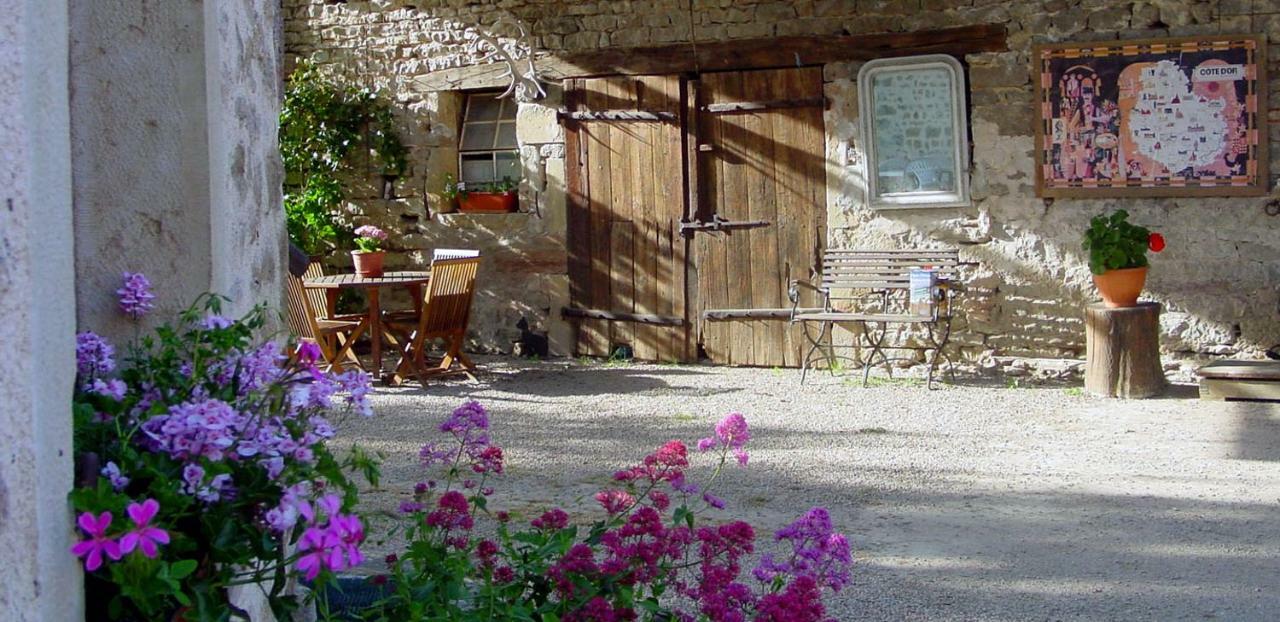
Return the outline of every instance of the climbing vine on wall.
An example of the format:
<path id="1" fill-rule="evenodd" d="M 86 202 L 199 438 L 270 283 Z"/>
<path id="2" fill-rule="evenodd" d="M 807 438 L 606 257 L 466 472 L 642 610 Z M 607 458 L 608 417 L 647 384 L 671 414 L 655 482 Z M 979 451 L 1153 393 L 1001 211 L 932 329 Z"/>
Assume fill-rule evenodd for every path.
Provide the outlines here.
<path id="1" fill-rule="evenodd" d="M 289 78 L 280 119 L 279 144 L 286 175 L 285 208 L 288 230 L 292 241 L 310 254 L 322 254 L 350 242 L 350 227 L 342 217 L 341 211 L 346 195 L 346 184 L 370 173 L 356 166 L 360 161 L 356 156 L 366 151 L 383 176 L 398 177 L 407 169 L 407 150 L 395 128 L 391 106 L 374 91 L 343 84 L 321 74 L 314 65 L 303 63 Z"/>

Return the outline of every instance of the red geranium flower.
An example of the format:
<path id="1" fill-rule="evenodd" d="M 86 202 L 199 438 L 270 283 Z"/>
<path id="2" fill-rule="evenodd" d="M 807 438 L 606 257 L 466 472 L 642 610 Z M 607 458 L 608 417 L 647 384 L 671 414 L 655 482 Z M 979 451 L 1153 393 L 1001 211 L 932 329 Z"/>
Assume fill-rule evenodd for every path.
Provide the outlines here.
<path id="1" fill-rule="evenodd" d="M 1160 233 L 1150 233 L 1148 243 L 1150 250 L 1157 252 L 1161 252 L 1165 247 L 1165 239 Z"/>

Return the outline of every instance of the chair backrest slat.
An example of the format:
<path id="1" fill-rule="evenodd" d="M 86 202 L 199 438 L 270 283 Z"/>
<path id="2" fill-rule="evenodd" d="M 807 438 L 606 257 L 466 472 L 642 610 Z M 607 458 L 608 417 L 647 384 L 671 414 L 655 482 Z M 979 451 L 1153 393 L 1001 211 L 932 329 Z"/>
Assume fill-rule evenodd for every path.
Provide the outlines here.
<path id="1" fill-rule="evenodd" d="M 328 317 L 332 314 L 332 310 L 328 308 L 328 301 L 324 291 L 315 288 L 309 289 L 304 288 L 304 292 L 311 308 L 314 314 L 321 317 Z M 325 276 L 326 274 L 323 264 L 319 261 L 312 261 L 308 266 L 304 275 L 304 279 L 312 279 Z"/>
<path id="2" fill-rule="evenodd" d="M 432 263 L 439 260 L 473 258 L 480 257 L 480 251 L 471 249 L 435 249 L 433 253 Z"/>
<path id="3" fill-rule="evenodd" d="M 291 275 L 285 275 L 286 321 L 289 327 L 298 337 L 313 341 L 317 339 L 318 331 L 315 321 L 315 316 L 310 306 L 302 280 Z"/>
<path id="4" fill-rule="evenodd" d="M 420 322 L 419 332 L 424 335 L 458 332 L 465 333 L 468 326 L 480 257 L 456 259 L 446 259 L 433 261 L 430 281 L 427 290 L 425 303 Z"/>

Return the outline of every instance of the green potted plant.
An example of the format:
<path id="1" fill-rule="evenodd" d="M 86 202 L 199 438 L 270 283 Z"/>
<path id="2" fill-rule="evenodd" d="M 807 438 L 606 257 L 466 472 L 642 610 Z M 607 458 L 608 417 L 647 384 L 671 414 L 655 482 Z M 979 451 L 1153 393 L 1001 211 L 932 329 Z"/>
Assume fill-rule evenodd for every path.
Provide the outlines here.
<path id="1" fill-rule="evenodd" d="M 502 181 L 466 184 L 465 182 L 456 182 L 451 175 L 447 175 L 443 196 L 448 199 L 456 199 L 459 211 L 466 213 L 509 213 L 518 211 L 517 182 L 505 177 Z"/>
<path id="2" fill-rule="evenodd" d="M 1145 283 L 1148 268 L 1147 251 L 1160 252 L 1165 248 L 1164 236 L 1129 222 L 1126 210 L 1117 210 L 1111 214 L 1095 216 L 1084 235 L 1083 249 L 1089 253 L 1089 265 L 1096 285 L 1107 307 L 1115 308 L 1135 306 Z"/>
<path id="3" fill-rule="evenodd" d="M 381 248 L 382 243 L 387 239 L 387 233 L 378 227 L 371 225 L 364 225 L 354 230 L 356 247 L 359 249 L 351 252 L 356 273 L 363 277 L 377 277 L 383 275 L 383 266 L 385 253 Z"/>

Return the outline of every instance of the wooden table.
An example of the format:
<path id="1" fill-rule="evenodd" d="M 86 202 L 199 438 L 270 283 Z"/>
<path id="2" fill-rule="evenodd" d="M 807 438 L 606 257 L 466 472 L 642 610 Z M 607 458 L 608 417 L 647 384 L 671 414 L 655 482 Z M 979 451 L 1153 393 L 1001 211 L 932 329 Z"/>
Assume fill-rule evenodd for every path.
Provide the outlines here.
<path id="1" fill-rule="evenodd" d="M 420 313 L 423 300 L 421 287 L 430 281 L 430 272 L 399 271 L 386 273 L 379 277 L 363 277 L 356 274 L 344 274 L 330 275 L 304 280 L 304 286 L 308 288 L 324 289 L 329 302 L 329 308 L 332 309 L 341 290 L 346 289 L 365 289 L 368 305 L 367 315 L 364 321 L 368 324 L 373 362 L 372 373 L 375 380 L 382 380 L 382 346 L 385 333 L 382 328 L 380 302 L 380 289 L 386 287 L 407 287 L 410 291 L 415 310 Z"/>

